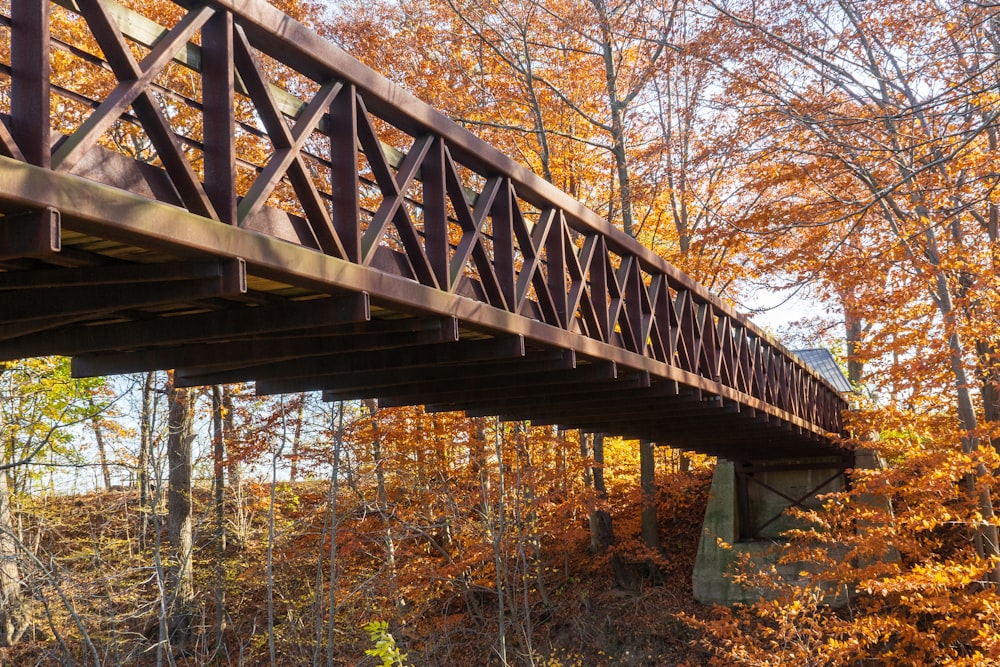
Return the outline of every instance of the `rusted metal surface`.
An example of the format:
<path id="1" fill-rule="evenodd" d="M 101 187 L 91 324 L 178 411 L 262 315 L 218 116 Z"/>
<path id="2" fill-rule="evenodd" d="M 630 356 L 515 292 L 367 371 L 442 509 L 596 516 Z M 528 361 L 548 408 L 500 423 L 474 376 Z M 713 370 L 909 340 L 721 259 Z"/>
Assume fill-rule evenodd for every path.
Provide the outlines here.
<path id="1" fill-rule="evenodd" d="M 735 458 L 800 455 L 836 450 L 844 399 L 791 353 L 701 286 L 573 199 L 261 0 L 177 1 L 177 22 L 137 14 L 110 0 L 14 0 L 0 30 L 10 31 L 12 47 L 0 54 L 11 103 L 0 115 L 0 360 L 40 354 L 70 354 L 77 374 L 107 374 L 173 367 L 181 384 L 257 381 L 261 392 L 325 389 L 330 399 L 381 397 L 386 404 L 430 403 L 433 409 L 455 409 L 653 439 Z M 61 68 L 50 72 L 47 65 L 56 55 Z M 79 32 L 67 38 L 67 21 Z"/>

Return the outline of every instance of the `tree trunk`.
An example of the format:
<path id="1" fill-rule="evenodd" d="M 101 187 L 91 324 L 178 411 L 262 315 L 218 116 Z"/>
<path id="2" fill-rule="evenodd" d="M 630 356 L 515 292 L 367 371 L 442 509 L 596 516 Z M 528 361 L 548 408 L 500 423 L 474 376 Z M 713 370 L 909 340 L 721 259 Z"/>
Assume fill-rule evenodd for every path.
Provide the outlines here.
<path id="1" fill-rule="evenodd" d="M 300 393 L 297 398 L 298 404 L 295 421 L 290 460 L 290 481 L 295 482 L 298 476 L 299 469 L 298 462 L 300 455 L 300 450 L 304 411 L 306 393 Z"/>
<path id="2" fill-rule="evenodd" d="M 482 484 L 483 496 L 483 514 L 489 528 L 494 557 L 495 583 L 497 594 L 498 632 L 497 631 L 498 643 L 497 652 L 503 666 L 508 666 L 506 643 L 507 622 L 506 615 L 506 581 L 508 568 L 503 546 L 506 530 L 504 494 L 505 496 L 504 465 L 502 446 L 502 431 L 499 418 L 497 418 L 494 427 L 494 451 L 497 462 L 497 495 L 495 523 L 490 519 L 490 502 L 486 492 L 488 488 L 486 484 Z"/>
<path id="3" fill-rule="evenodd" d="M 594 446 L 595 435 L 581 431 L 579 435 L 581 456 L 585 459 L 590 458 L 593 463 L 583 466 L 584 488 L 593 490 L 594 494 L 588 497 L 587 506 L 591 543 L 590 549 L 592 553 L 601 553 L 606 546 L 607 540 L 602 538 L 602 532 L 599 525 L 597 511 L 597 501 L 600 495 L 595 481 L 597 464 Z"/>
<path id="4" fill-rule="evenodd" d="M 23 595 L 17 556 L 17 539 L 13 524 L 9 490 L 6 471 L 0 469 L 0 646 L 9 646 L 17 643 L 30 626 L 31 620 Z"/>
<path id="5" fill-rule="evenodd" d="M 139 543 L 140 549 L 145 549 L 147 536 L 149 529 L 150 513 L 156 509 L 152 505 L 149 474 L 152 455 L 152 435 L 153 403 L 152 398 L 156 372 L 150 371 L 146 375 L 142 390 L 141 400 L 139 453 L 137 467 L 137 483 L 139 490 L 140 523 L 139 532 Z"/>
<path id="6" fill-rule="evenodd" d="M 99 459 L 105 490 L 110 491 L 112 486 L 110 471 L 108 463 L 100 416 L 99 412 L 96 407 L 92 396 L 89 401 L 89 407 L 92 412 L 91 419 L 91 427 L 94 433 Z"/>
<path id="7" fill-rule="evenodd" d="M 984 420 L 990 425 L 994 425 L 1000 422 L 1000 378 L 997 371 L 1000 352 L 992 341 L 977 341 L 976 346 L 981 387 L 980 388 L 984 414 Z M 994 448 L 1000 450 L 1000 439 L 991 439 L 991 443 Z"/>
<path id="8" fill-rule="evenodd" d="M 225 599 L 225 567 L 224 560 L 226 547 L 225 532 L 225 514 L 224 510 L 225 496 L 224 463 L 225 454 L 222 388 L 218 385 L 213 385 L 212 390 L 213 459 L 214 474 L 213 479 L 215 524 L 215 625 L 214 630 L 216 638 L 215 651 L 217 655 L 224 649 L 223 639 L 226 628 Z"/>
<path id="9" fill-rule="evenodd" d="M 226 471 L 229 485 L 237 490 L 237 501 L 241 497 L 242 483 L 242 470 L 240 458 L 231 451 L 227 451 Z M 235 432 L 235 418 L 232 391 L 229 386 L 224 386 L 222 396 L 224 419 L 223 429 L 230 441 L 234 436 Z"/>
<path id="10" fill-rule="evenodd" d="M 171 374 L 168 393 L 168 537 L 172 551 L 173 566 L 170 573 L 170 582 L 173 588 L 173 596 L 169 629 L 169 636 L 174 645 L 183 648 L 191 636 L 191 626 L 194 614 L 194 601 L 193 574 L 191 562 L 192 552 L 192 500 L 191 496 L 193 423 L 193 401 L 190 389 L 174 387 Z"/>
<path id="11" fill-rule="evenodd" d="M 385 477 L 385 461 L 382 449 L 381 433 L 377 416 L 378 409 L 375 401 L 367 398 L 364 402 L 372 420 L 372 447 L 373 461 L 376 475 L 377 509 L 382 519 L 384 527 L 386 564 L 388 571 L 389 594 L 398 612 L 401 608 L 403 602 L 399 595 L 394 537 L 392 532 Z"/>
<path id="12" fill-rule="evenodd" d="M 596 502 L 590 512 L 591 540 L 591 548 L 594 553 L 605 553 L 614 543 L 613 527 L 609 512 L 605 508 L 608 497 L 604 477 L 604 434 L 594 434 L 590 436 L 592 447 L 592 455 L 594 462 L 591 473 Z"/>
<path id="13" fill-rule="evenodd" d="M 529 580 L 527 568 L 531 567 L 539 597 L 545 606 L 551 608 L 552 604 L 544 579 L 544 561 L 542 554 L 536 496 L 537 479 L 529 447 L 528 430 L 524 422 L 517 422 L 515 433 L 515 444 L 518 462 L 517 477 L 518 497 L 524 501 L 518 506 L 519 546 L 526 571 L 523 580 L 525 591 L 524 599 L 526 607 L 528 607 L 528 588 Z M 525 624 L 531 624 L 531 607 L 525 608 Z M 530 547 L 530 552 L 524 548 L 526 542 Z"/>
<path id="14" fill-rule="evenodd" d="M 1000 421 L 1000 350 L 994 340 L 976 341 L 975 347 L 977 352 L 984 417 L 988 427 Z M 1000 242 L 1000 207 L 991 201 L 988 208 L 987 226 L 989 240 L 992 247 L 996 248 Z M 997 155 L 998 141 L 996 129 L 992 127 L 988 133 L 990 152 Z M 997 251 L 992 252 L 992 267 L 995 272 L 1000 270 Z M 994 448 L 1000 450 L 1000 439 L 991 439 L 991 443 Z"/>
<path id="15" fill-rule="evenodd" d="M 863 325 L 861 319 L 855 316 L 845 306 L 845 324 L 848 379 L 852 386 L 856 386 L 861 383 L 863 372 L 863 364 L 857 356 L 856 349 L 858 343 L 860 342 L 863 331 Z"/>
<path id="16" fill-rule="evenodd" d="M 628 104 L 619 91 L 619 78 L 610 17 L 606 3 L 601 0 L 590 0 L 593 7 L 598 11 L 601 34 L 599 42 L 605 69 L 605 88 L 610 116 L 610 132 L 616 173 L 619 189 L 619 203 L 621 207 L 622 229 L 626 235 L 634 237 L 636 233 L 633 212 L 633 196 L 626 143 L 625 114 Z M 614 211 L 609 210 L 609 219 Z"/>
<path id="17" fill-rule="evenodd" d="M 607 554 L 610 549 L 609 563 L 612 569 L 617 585 L 629 591 L 635 587 L 634 578 L 628 570 L 618 554 L 612 549 L 615 541 L 612 519 L 607 507 L 608 495 L 604 478 L 604 434 L 598 433 L 586 438 L 592 442 L 592 456 L 594 463 L 590 472 L 595 496 L 588 509 L 588 516 L 591 534 L 591 551 L 596 554 Z M 584 437 L 581 433 L 581 451 L 585 448 Z"/>
<path id="18" fill-rule="evenodd" d="M 474 432 L 469 441 L 469 467 L 472 474 L 475 477 L 479 476 L 480 471 L 484 464 L 486 453 L 485 454 L 486 440 L 486 427 L 485 418 L 477 416 L 474 420 Z"/>
<path id="19" fill-rule="evenodd" d="M 223 426 L 225 453 L 225 475 L 227 484 L 230 490 L 229 496 L 231 500 L 231 513 L 229 539 L 241 543 L 246 540 L 250 530 L 250 514 L 247 507 L 240 453 L 238 449 L 238 435 L 235 425 L 234 401 L 232 389 L 229 385 L 222 386 Z"/>
<path id="20" fill-rule="evenodd" d="M 964 366 L 965 351 L 964 344 L 957 330 L 956 317 L 946 276 L 940 270 L 936 275 L 935 301 L 944 319 L 951 353 L 950 360 L 957 393 L 958 416 L 966 433 L 962 441 L 963 452 L 970 453 L 981 446 L 977 433 L 979 425 L 970 389 L 971 385 Z M 989 581 L 995 585 L 1000 584 L 1000 537 L 994 521 L 995 516 L 992 502 L 991 487 L 987 483 L 976 493 L 976 479 L 971 475 L 966 481 L 970 493 L 977 498 L 982 519 L 973 536 L 977 552 L 982 557 L 995 559 L 993 568 L 988 575 Z M 984 478 L 988 476 L 987 468 L 980 462 L 975 477 Z"/>
<path id="21" fill-rule="evenodd" d="M 659 551 L 661 547 L 658 532 L 659 528 L 657 513 L 655 471 L 655 446 L 651 440 L 640 440 L 640 477 L 642 493 L 641 526 L 641 532 L 645 546 L 653 550 Z"/>
<path id="22" fill-rule="evenodd" d="M 337 414 L 337 423 L 335 432 L 333 458 L 331 472 L 329 497 L 330 511 L 329 589 L 328 617 L 327 630 L 327 667 L 334 667 L 335 646 L 337 571 L 336 565 L 337 549 L 337 531 L 339 519 L 337 500 L 339 491 L 340 459 L 344 438 L 344 401 L 338 401 Z M 334 417 L 331 413 L 331 427 Z M 318 664 L 316 659 L 313 664 Z"/>

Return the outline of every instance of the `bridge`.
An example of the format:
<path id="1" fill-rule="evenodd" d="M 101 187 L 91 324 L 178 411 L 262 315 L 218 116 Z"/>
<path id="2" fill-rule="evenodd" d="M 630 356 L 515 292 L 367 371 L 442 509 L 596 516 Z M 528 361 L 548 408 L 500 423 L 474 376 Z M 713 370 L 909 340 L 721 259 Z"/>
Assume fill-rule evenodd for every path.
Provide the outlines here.
<path id="1" fill-rule="evenodd" d="M 653 440 L 741 462 L 846 456 L 838 441 L 845 400 L 826 380 L 730 306 L 589 209 L 261 0 L 163 0 L 155 17 L 145 16 L 111 0 L 11 0 L 0 47 L 0 212 L 0 361 L 50 354 L 70 355 L 77 377 L 173 368 L 179 386 L 254 381 L 260 394 L 324 389 L 327 399 L 378 398 L 383 405 L 415 404 Z"/>
<path id="2" fill-rule="evenodd" d="M 3 296 L 0 360 L 52 354 L 70 355 L 78 377 L 172 368 L 182 386 L 254 381 L 260 393 L 325 389 L 329 399 L 378 397 L 386 405 L 421 404 L 660 441 L 738 460 L 837 453 L 844 400 L 830 384 L 725 303 L 607 221 L 261 0 L 165 1 L 156 21 L 110 0 L 12 0 L 2 66 L 6 77 L 0 131 L 0 290 Z"/>

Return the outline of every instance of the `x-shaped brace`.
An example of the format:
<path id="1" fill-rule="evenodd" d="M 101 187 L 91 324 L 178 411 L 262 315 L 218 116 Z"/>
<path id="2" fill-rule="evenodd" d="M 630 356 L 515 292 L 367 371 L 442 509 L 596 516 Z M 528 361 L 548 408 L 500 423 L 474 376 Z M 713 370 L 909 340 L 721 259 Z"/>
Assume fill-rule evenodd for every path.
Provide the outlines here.
<path id="1" fill-rule="evenodd" d="M 235 27 L 234 53 L 237 69 L 241 75 L 274 148 L 274 153 L 238 206 L 238 220 L 241 225 L 260 210 L 283 176 L 287 174 L 305 214 L 310 221 L 320 247 L 328 254 L 341 258 L 348 257 L 344 247 L 334 228 L 330 214 L 322 200 L 301 154 L 301 149 L 321 120 L 333 100 L 343 87 L 341 82 L 331 81 L 323 85 L 310 102 L 301 110 L 294 128 L 289 128 L 271 93 L 266 77 L 252 51 L 244 31 L 239 25 Z"/>
<path id="2" fill-rule="evenodd" d="M 154 80 L 216 11 L 204 6 L 193 9 L 167 34 L 155 46 L 141 63 L 137 63 L 119 28 L 100 0 L 77 0 L 88 19 L 93 34 L 120 84 L 89 117 L 75 133 L 61 141 L 52 157 L 53 170 L 69 172 L 131 104 L 185 204 L 193 212 L 214 219 L 218 216 L 190 163 L 183 155 L 183 149 L 150 89 Z"/>

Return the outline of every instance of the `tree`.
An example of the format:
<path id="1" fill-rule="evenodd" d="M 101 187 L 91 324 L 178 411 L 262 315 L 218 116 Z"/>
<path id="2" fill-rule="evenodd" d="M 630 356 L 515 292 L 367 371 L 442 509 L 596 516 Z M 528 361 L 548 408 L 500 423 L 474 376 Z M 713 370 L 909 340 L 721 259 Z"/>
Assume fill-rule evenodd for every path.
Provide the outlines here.
<path id="1" fill-rule="evenodd" d="M 6 469 L 0 472 L 0 559 L 0 635 L 0 646 L 8 646 L 17 642 L 31 626 L 31 616 L 23 595 L 20 571 L 18 564 L 18 547 L 16 535 L 14 531 L 15 526 L 12 516 Z"/>
<path id="2" fill-rule="evenodd" d="M 93 413 L 90 421 L 90 425 L 94 436 L 105 489 L 110 490 L 112 486 L 111 479 L 111 475 L 107 455 L 104 434 L 104 428 L 101 422 L 100 412 L 93 397 L 89 398 L 89 406 Z"/>
<path id="3" fill-rule="evenodd" d="M 918 11 L 895 2 L 866 5 L 844 2 L 808 2 L 790 12 L 779 2 L 713 4 L 731 29 L 730 90 L 754 106 L 761 137 L 767 128 L 782 127 L 778 140 L 755 146 L 758 165 L 755 191 L 770 193 L 745 211 L 743 226 L 777 237 L 786 229 L 797 234 L 771 246 L 783 266 L 802 277 L 817 276 L 841 297 L 850 322 L 848 343 L 860 358 L 876 362 L 891 352 L 898 382 L 911 402 L 946 399 L 966 433 L 961 449 L 968 454 L 979 448 L 981 419 L 972 390 L 973 378 L 992 377 L 991 359 L 974 354 L 991 347 L 996 331 L 982 316 L 993 309 L 996 293 L 995 244 L 991 238 L 991 195 L 999 181 L 989 165 L 997 114 L 990 101 L 997 86 L 996 67 L 981 47 L 997 39 L 986 9 L 976 4 L 923 4 Z M 976 537 L 982 556 L 1000 556 L 989 488 L 979 491 L 971 478 L 968 491 L 978 494 L 983 520 Z M 931 366 L 936 374 L 933 380 L 919 370 Z M 878 323 L 866 331 L 857 321 Z M 1000 568 L 990 576 L 1000 584 Z"/>
<path id="4" fill-rule="evenodd" d="M 155 500 L 157 495 L 151 492 L 151 473 L 153 462 L 153 440 L 155 408 L 155 399 L 154 395 L 156 378 L 155 372 L 150 371 L 143 375 L 141 390 L 141 403 L 139 419 L 139 451 L 137 459 L 137 470 L 136 481 L 139 492 L 140 521 L 139 530 L 139 542 L 141 547 L 145 547 L 149 526 L 150 513 L 155 511 Z"/>
<path id="5" fill-rule="evenodd" d="M 100 380 L 75 381 L 70 378 L 69 359 L 51 357 L 25 360 L 0 366 L 0 424 L 3 449 L 0 459 L 0 645 L 6 646 L 17 642 L 31 625 L 31 615 L 23 595 L 19 561 L 22 555 L 14 514 L 16 498 L 30 489 L 33 480 L 45 470 L 45 463 L 53 464 L 60 460 L 75 461 L 78 453 L 73 450 L 73 435 L 69 427 L 75 424 L 89 423 L 100 415 L 92 410 L 92 398 L 104 382 Z"/>
<path id="6" fill-rule="evenodd" d="M 225 582 L 226 576 L 224 559 L 226 547 L 225 502 L 225 469 L 226 433 L 225 429 L 226 417 L 224 411 L 222 387 L 214 384 L 211 388 L 212 427 L 213 498 L 215 526 L 214 537 L 216 549 L 215 558 L 215 601 L 216 611 L 214 631 L 216 635 L 215 649 L 217 653 L 224 649 L 223 637 L 226 627 L 225 592 Z"/>
<path id="7" fill-rule="evenodd" d="M 170 641 L 176 646 L 184 647 L 191 637 L 195 608 L 194 576 L 192 562 L 193 545 L 192 486 L 192 444 L 194 439 L 193 424 L 193 396 L 190 389 L 174 386 L 172 374 L 167 387 L 168 407 L 168 431 L 167 454 L 168 460 L 167 521 L 173 566 L 169 580 L 171 585 L 170 612 L 168 627 Z"/>
<path id="8" fill-rule="evenodd" d="M 882 407 L 857 413 L 851 425 L 860 432 L 869 430 L 882 434 L 876 450 L 895 463 L 879 469 L 854 472 L 850 491 L 827 495 L 820 510 L 796 513 L 804 527 L 787 533 L 788 542 L 780 552 L 779 567 L 799 573 L 798 581 L 788 583 L 772 571 L 747 564 L 737 575 L 740 581 L 760 587 L 768 601 L 719 613 L 712 619 L 694 623 L 708 632 L 703 644 L 724 661 L 761 666 L 799 664 L 849 667 L 863 663 L 902 667 L 912 665 L 993 665 L 1000 650 L 1000 591 L 987 580 L 993 562 L 980 557 L 968 540 L 967 529 L 980 523 L 978 497 L 956 491 L 962 478 L 975 473 L 981 464 L 994 471 L 1000 463 L 992 447 L 963 454 L 959 444 L 963 435 L 960 425 L 932 416 Z M 994 483 L 978 476 L 980 487 Z"/>

